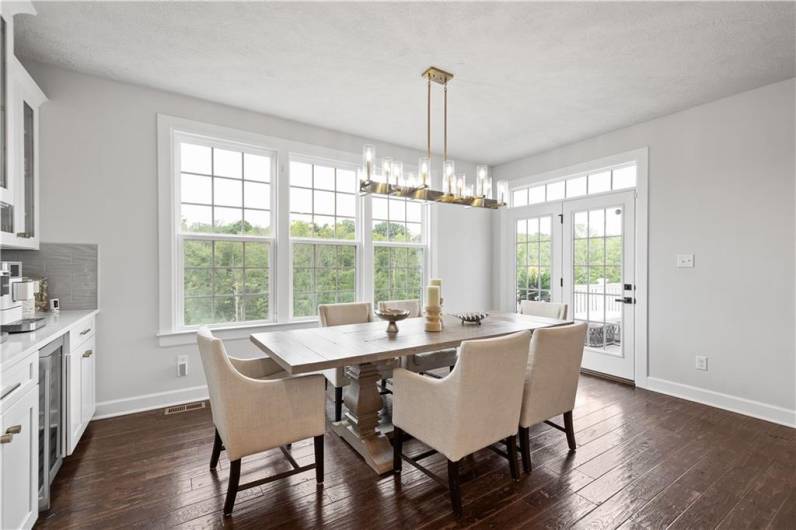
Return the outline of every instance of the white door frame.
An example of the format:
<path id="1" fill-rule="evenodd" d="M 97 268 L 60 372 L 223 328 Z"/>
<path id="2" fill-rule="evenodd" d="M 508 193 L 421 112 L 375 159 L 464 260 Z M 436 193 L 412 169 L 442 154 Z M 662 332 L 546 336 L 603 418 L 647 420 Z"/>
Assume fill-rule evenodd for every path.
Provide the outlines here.
<path id="1" fill-rule="evenodd" d="M 633 305 L 635 325 L 635 385 L 642 388 L 648 388 L 648 206 L 649 177 L 648 172 L 648 147 L 641 148 L 575 164 L 560 169 L 509 181 L 512 188 L 564 179 L 569 176 L 586 172 L 593 172 L 602 168 L 616 166 L 624 163 L 635 162 L 637 169 L 635 221 L 634 233 L 636 253 L 635 264 L 636 288 L 637 303 Z M 496 239 L 496 262 L 495 287 L 497 294 L 495 304 L 500 311 L 514 311 L 514 294 L 513 275 L 509 277 L 504 272 L 514 260 L 513 244 L 515 227 L 508 222 L 511 217 L 510 209 L 501 209 L 498 216 Z"/>

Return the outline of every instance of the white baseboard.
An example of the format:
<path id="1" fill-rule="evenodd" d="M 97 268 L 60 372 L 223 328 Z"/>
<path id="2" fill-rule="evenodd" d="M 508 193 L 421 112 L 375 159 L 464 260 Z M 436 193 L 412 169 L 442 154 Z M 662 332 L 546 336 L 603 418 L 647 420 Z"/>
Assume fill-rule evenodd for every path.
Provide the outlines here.
<path id="1" fill-rule="evenodd" d="M 645 389 L 704 404 L 737 413 L 787 426 L 796 429 L 796 410 L 791 410 L 781 407 L 688 385 L 648 376 L 643 384 Z"/>
<path id="2" fill-rule="evenodd" d="M 207 386 L 203 385 L 183 389 L 143 395 L 134 397 L 107 401 L 97 403 L 94 420 L 107 418 L 162 408 L 169 406 L 208 399 L 208 391 Z"/>

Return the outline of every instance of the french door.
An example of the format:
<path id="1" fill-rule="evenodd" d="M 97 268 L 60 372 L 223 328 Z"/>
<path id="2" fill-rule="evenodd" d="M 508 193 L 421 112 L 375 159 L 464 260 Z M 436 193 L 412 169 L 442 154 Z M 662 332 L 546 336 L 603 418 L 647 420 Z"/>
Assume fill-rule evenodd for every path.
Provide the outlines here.
<path id="1" fill-rule="evenodd" d="M 540 300 L 567 303 L 569 319 L 588 323 L 582 368 L 627 380 L 634 380 L 634 357 L 635 249 L 634 245 L 635 207 L 635 190 L 585 198 L 510 209 L 506 218 L 513 236 L 513 260 L 509 260 L 513 280 L 514 306 L 517 311 L 521 300 Z"/>
<path id="2" fill-rule="evenodd" d="M 634 380 L 634 345 L 635 327 L 633 305 L 635 301 L 635 248 L 634 244 L 635 208 L 635 191 L 629 191 L 585 199 L 566 201 L 563 205 L 563 301 L 568 304 L 570 318 L 588 323 L 582 368 L 628 380 Z"/>

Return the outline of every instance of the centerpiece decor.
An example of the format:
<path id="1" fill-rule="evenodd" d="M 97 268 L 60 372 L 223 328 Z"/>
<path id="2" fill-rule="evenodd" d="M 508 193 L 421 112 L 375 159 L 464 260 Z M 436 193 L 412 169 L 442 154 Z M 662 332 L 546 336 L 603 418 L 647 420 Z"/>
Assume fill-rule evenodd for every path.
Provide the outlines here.
<path id="1" fill-rule="evenodd" d="M 383 320 L 387 320 L 389 323 L 386 331 L 388 335 L 393 335 L 397 334 L 399 330 L 396 322 L 406 319 L 410 314 L 409 310 L 394 309 L 387 308 L 383 309 L 378 309 L 373 312 Z"/>
<path id="2" fill-rule="evenodd" d="M 440 332 L 443 328 L 442 318 L 441 291 L 441 282 L 437 285 L 432 284 L 426 287 L 425 326 L 425 331 L 436 332 Z"/>

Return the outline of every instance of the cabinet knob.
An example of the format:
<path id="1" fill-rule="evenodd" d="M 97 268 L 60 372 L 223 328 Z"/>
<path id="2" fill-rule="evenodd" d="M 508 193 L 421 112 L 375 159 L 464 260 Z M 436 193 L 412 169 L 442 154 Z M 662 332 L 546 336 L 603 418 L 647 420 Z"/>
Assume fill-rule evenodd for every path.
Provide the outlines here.
<path id="1" fill-rule="evenodd" d="M 13 434 L 2 434 L 4 435 L 0 435 L 0 444 L 5 444 L 10 443 L 13 439 Z"/>
<path id="2" fill-rule="evenodd" d="M 83 353 L 82 357 L 85 358 L 87 358 L 91 356 L 93 354 L 93 350 L 87 350 Z"/>
<path id="3" fill-rule="evenodd" d="M 11 435 L 15 434 L 19 434 L 22 430 L 22 426 L 20 425 L 13 425 L 15 426 L 8 427 L 6 430 L 6 434 L 11 434 Z"/>

